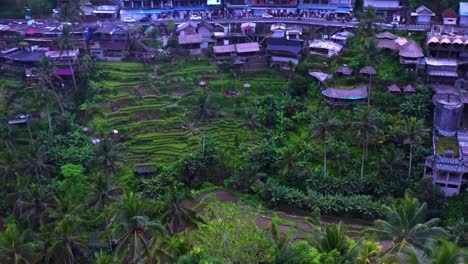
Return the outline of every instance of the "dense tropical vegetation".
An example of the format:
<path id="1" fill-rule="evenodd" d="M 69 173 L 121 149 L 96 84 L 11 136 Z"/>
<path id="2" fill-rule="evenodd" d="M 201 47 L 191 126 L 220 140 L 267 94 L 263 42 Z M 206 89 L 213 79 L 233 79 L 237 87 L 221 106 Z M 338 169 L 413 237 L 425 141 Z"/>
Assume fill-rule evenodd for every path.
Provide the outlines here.
<path id="1" fill-rule="evenodd" d="M 274 69 L 244 72 L 227 62 L 212 67 L 207 58 L 189 58 L 169 49 L 152 62 L 97 62 L 85 53 L 80 58 L 80 75 L 64 80 L 54 75 L 54 66 L 45 58 L 40 64 L 38 85 L 26 86 L 15 78 L 1 76 L 2 99 L 1 146 L 0 165 L 3 187 L 0 191 L 0 263 L 331 263 L 464 263 L 467 243 L 466 193 L 446 200 L 438 187 L 421 178 L 423 161 L 430 152 L 431 94 L 421 77 L 398 66 L 396 54 L 380 52 L 370 40 L 377 29 L 368 29 L 364 26 L 350 42 L 341 57 L 326 60 L 308 55 L 294 71 Z M 332 72 L 344 62 L 356 70 L 371 64 L 377 70 L 370 104 L 345 108 L 328 108 L 322 100 L 319 85 L 307 74 L 310 69 Z M 416 83 L 418 90 L 411 96 L 390 96 L 385 89 L 387 80 Z M 367 82 L 367 78 L 354 76 L 333 81 L 347 88 Z M 8 125 L 7 120 L 23 114 L 31 114 L 24 125 Z M 57 44 L 64 52 L 72 46 L 66 33 Z M 226 96 L 226 90 L 240 90 L 235 96 Z M 139 168 L 151 168 L 149 174 L 139 173 Z"/>

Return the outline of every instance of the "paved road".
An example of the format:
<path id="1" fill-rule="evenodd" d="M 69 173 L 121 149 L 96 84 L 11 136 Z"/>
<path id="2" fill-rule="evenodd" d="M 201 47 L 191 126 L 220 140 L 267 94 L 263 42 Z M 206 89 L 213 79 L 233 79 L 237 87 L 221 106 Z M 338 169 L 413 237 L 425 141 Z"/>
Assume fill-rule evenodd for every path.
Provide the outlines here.
<path id="1" fill-rule="evenodd" d="M 302 18 L 300 21 L 296 18 L 289 17 L 279 18 L 269 18 L 254 17 L 250 18 L 220 18 L 205 20 L 210 23 L 217 23 L 221 24 L 228 23 L 234 23 L 253 22 L 260 23 L 264 22 L 269 23 L 283 23 L 303 25 L 318 25 L 326 27 L 356 28 L 358 23 L 354 22 L 329 21 L 324 19 L 312 18 Z M 378 23 L 379 26 L 384 29 L 393 29 L 394 27 L 399 30 L 418 31 L 426 31 L 430 29 L 430 25 L 395 25 L 395 26 L 388 24 Z M 188 21 L 187 19 L 174 19 L 175 23 L 178 24 Z M 138 22 L 136 23 L 126 23 L 131 25 L 137 24 L 146 26 L 152 24 L 147 22 L 146 23 Z M 162 19 L 152 23 L 167 23 L 167 19 Z M 127 24 L 123 22 L 118 21 L 111 22 L 109 23 L 118 24 Z"/>

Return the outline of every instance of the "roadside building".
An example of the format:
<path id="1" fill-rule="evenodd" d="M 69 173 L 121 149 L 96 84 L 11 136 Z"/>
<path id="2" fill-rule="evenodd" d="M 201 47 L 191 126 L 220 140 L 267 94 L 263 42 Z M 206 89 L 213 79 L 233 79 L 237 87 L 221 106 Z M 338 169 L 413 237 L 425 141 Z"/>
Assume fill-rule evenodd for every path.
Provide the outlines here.
<path id="1" fill-rule="evenodd" d="M 98 18 L 103 19 L 115 19 L 118 17 L 119 13 L 119 6 L 113 5 L 105 5 L 101 6 L 97 6 L 93 12 Z"/>
<path id="2" fill-rule="evenodd" d="M 269 62 L 270 67 L 277 66 L 289 66 L 291 62 L 295 67 L 298 63 L 302 55 L 303 47 L 303 41 L 299 40 L 288 40 L 284 38 L 271 38 L 267 40 L 267 44 L 266 51 L 268 56 Z"/>
<path id="3" fill-rule="evenodd" d="M 402 1 L 396 0 L 364 0 L 363 5 L 364 8 L 367 8 L 371 6 L 373 7 L 375 11 L 377 16 L 381 16 L 381 17 L 390 19 L 392 21 L 396 22 L 400 22 L 400 11 L 403 7 L 400 5 Z"/>
<path id="4" fill-rule="evenodd" d="M 443 24 L 446 25 L 457 25 L 458 19 L 458 15 L 453 9 L 449 8 L 450 9 L 445 10 L 442 15 L 443 20 Z"/>
<path id="5" fill-rule="evenodd" d="M 330 57 L 338 55 L 341 51 L 343 47 L 342 45 L 330 41 L 320 40 L 314 40 L 309 43 L 309 50 L 310 54 L 318 55 L 323 57 L 330 58 Z"/>
<path id="6" fill-rule="evenodd" d="M 468 3 L 466 2 L 460 2 L 459 9 L 459 14 L 460 18 L 459 25 L 462 26 L 468 26 Z"/>
<path id="7" fill-rule="evenodd" d="M 422 5 L 417 8 L 416 8 L 415 12 L 413 12 L 412 11 L 411 16 L 416 24 L 431 24 L 432 22 L 432 20 L 435 15 L 435 13 L 430 10 L 430 9 L 423 5 Z"/>
<path id="8" fill-rule="evenodd" d="M 79 49 L 74 49 L 72 50 L 62 50 L 64 51 L 56 50 L 52 50 L 45 52 L 45 56 L 49 57 L 52 62 L 56 68 L 55 75 L 61 76 L 63 78 L 70 77 L 75 74 L 76 76 L 76 72 L 78 65 L 78 61 Z"/>
<path id="9" fill-rule="evenodd" d="M 332 41 L 333 41 L 341 45 L 346 45 L 348 38 L 354 36 L 354 34 L 348 31 L 343 31 L 335 34 L 331 36 Z"/>
<path id="10" fill-rule="evenodd" d="M 308 17 L 317 17 L 324 18 L 331 15 L 337 18 L 350 18 L 353 16 L 353 12 L 354 0 L 299 0 L 298 7 L 297 7 L 301 12 L 305 12 Z"/>

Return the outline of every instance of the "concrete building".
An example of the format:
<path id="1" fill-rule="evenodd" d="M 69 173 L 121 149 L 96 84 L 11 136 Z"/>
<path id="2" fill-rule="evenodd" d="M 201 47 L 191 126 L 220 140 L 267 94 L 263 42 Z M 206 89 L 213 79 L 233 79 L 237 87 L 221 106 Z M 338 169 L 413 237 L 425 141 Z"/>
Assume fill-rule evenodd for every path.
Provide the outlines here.
<path id="1" fill-rule="evenodd" d="M 443 190 L 446 196 L 454 195 L 467 189 L 468 179 L 468 98 L 465 96 L 437 93 L 433 98 L 433 102 L 435 106 L 434 115 L 433 155 L 427 158 L 425 162 L 424 176 L 428 178 L 432 179 L 433 183 L 439 185 Z"/>
<path id="2" fill-rule="evenodd" d="M 460 18 L 459 25 L 462 26 L 468 26 L 468 3 L 466 2 L 461 2 L 459 6 L 459 14 Z"/>
<path id="3" fill-rule="evenodd" d="M 432 20 L 432 18 L 436 15 L 430 9 L 423 5 L 421 6 L 420 6 L 415 10 L 416 11 L 411 13 L 411 16 L 416 24 L 431 24 Z"/>
<path id="4" fill-rule="evenodd" d="M 392 21 L 399 22 L 400 20 L 400 12 L 402 8 L 400 4 L 401 1 L 397 0 L 364 0 L 364 1 L 363 5 L 365 9 L 371 6 L 373 7 L 376 13 L 376 15 L 386 18 L 391 18 Z"/>
<path id="5" fill-rule="evenodd" d="M 312 14 L 320 16 L 320 13 L 329 12 L 333 12 L 338 17 L 342 16 L 344 17 L 348 16 L 349 17 L 353 16 L 353 12 L 354 0 L 299 0 L 298 7 L 299 10 L 312 13 Z"/>

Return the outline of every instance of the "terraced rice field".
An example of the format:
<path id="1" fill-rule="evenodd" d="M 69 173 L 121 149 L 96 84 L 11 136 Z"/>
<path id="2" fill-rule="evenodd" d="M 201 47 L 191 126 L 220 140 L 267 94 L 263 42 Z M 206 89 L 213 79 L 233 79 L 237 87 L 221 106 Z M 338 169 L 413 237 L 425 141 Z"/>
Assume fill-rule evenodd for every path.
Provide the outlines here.
<path id="1" fill-rule="evenodd" d="M 246 73 L 241 75 L 241 80 L 235 81 L 227 75 L 218 74 L 217 68 L 209 65 L 208 61 L 191 60 L 181 62 L 157 66 L 157 70 L 153 72 L 153 66 L 145 65 L 141 63 L 103 62 L 98 63 L 98 69 L 105 78 L 101 82 L 104 89 L 103 100 L 100 111 L 102 115 L 96 116 L 90 125 L 96 125 L 100 131 L 107 131 L 111 129 L 117 129 L 124 140 L 124 144 L 130 163 L 163 165 L 176 161 L 184 154 L 188 153 L 201 143 L 203 137 L 219 146 L 229 148 L 233 147 L 235 136 L 242 142 L 249 143 L 252 135 L 253 140 L 261 139 L 262 131 L 249 131 L 238 113 L 244 109 L 253 105 L 258 97 L 258 93 L 279 93 L 285 90 L 287 80 L 268 71 Z M 202 93 L 207 94 L 212 117 L 204 121 L 196 119 L 196 114 L 199 108 L 199 99 Z M 240 90 L 240 95 L 225 98 L 223 91 L 236 88 Z M 208 89 L 202 91 L 198 84 L 201 81 L 207 82 Z M 244 83 L 249 83 L 253 86 L 245 93 Z M 154 77 L 151 86 L 149 77 L 155 72 Z"/>

